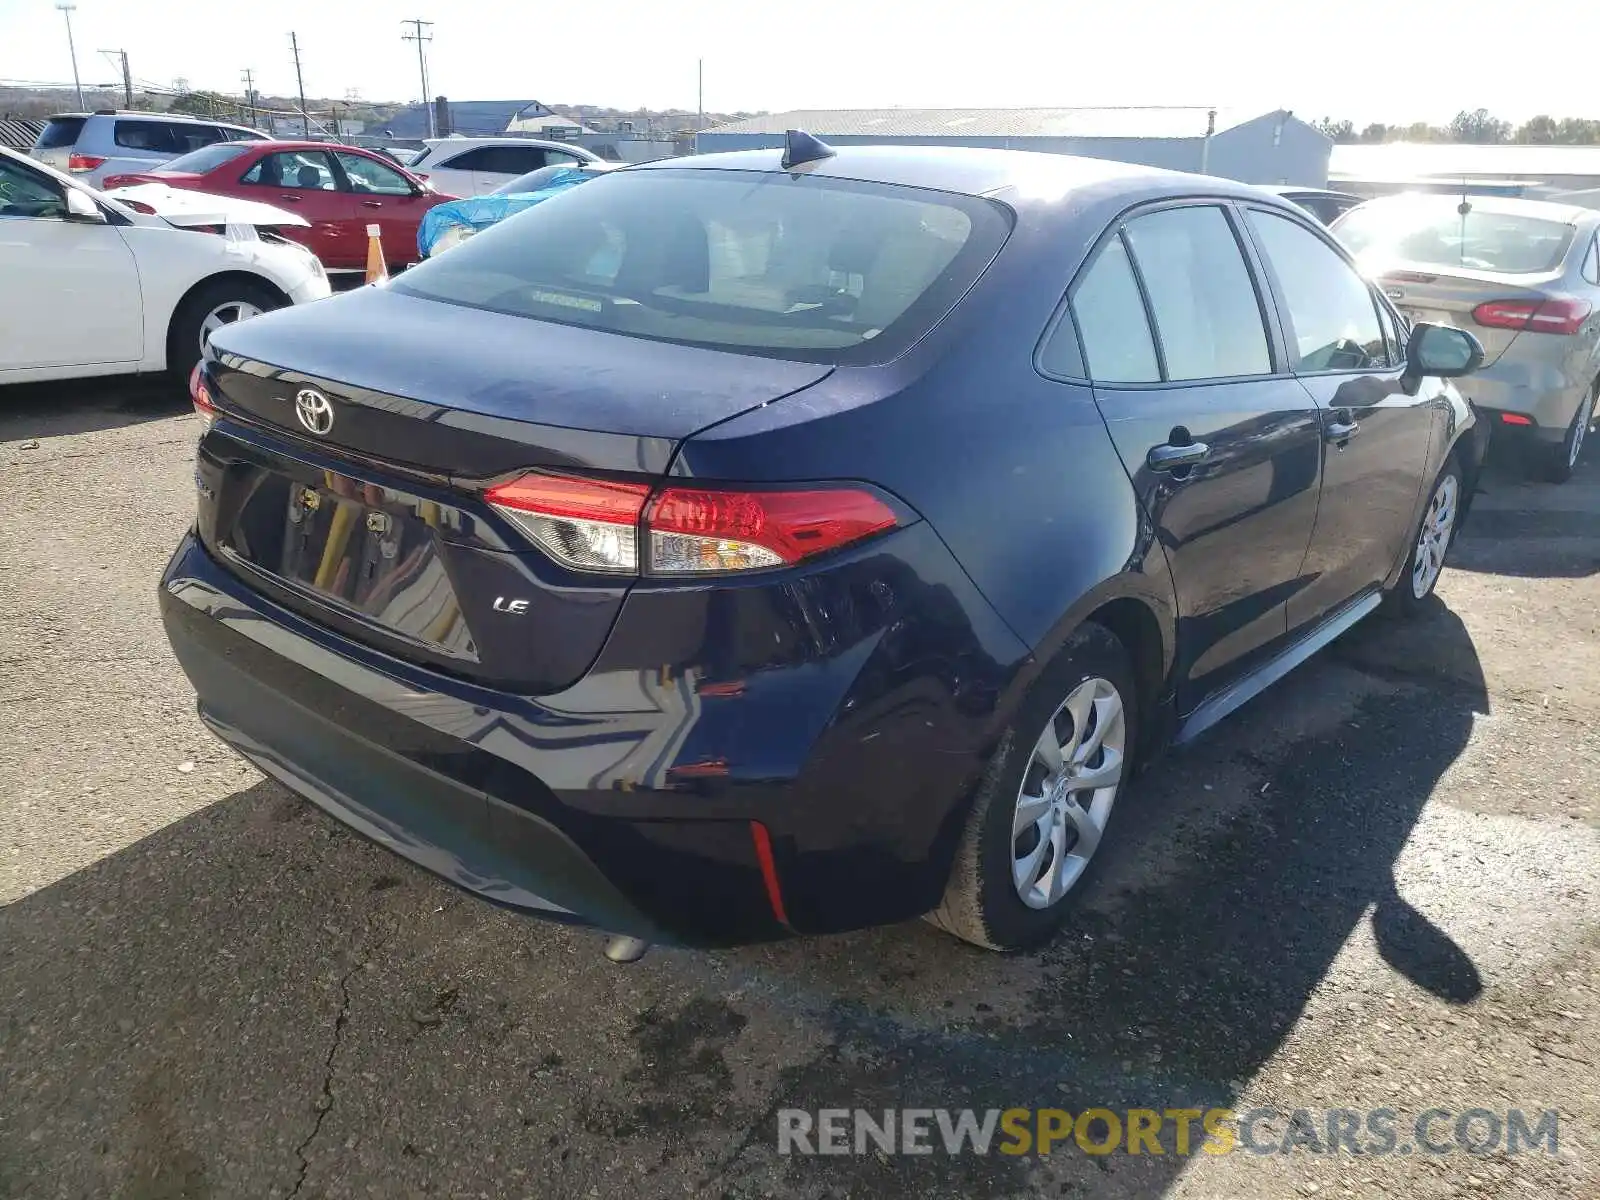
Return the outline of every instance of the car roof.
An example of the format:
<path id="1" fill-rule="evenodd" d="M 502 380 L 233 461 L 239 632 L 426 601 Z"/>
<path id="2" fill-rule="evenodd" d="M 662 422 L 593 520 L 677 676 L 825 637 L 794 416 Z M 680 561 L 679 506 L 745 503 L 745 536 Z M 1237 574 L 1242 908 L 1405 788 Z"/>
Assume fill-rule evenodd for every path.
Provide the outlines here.
<path id="1" fill-rule="evenodd" d="M 589 154 L 583 147 L 557 140 L 517 136 L 447 136 L 440 138 L 423 139 L 425 146 L 436 149 L 445 149 L 454 147 L 467 148 L 483 145 L 503 145 L 552 149 L 577 150 Z"/>
<path id="2" fill-rule="evenodd" d="M 1351 193 L 1332 189 L 1295 185 L 1259 185 L 1265 190 L 1284 197 L 1302 197 L 1325 198 L 1363 202 L 1367 198 Z"/>
<path id="3" fill-rule="evenodd" d="M 1031 151 L 958 147 L 869 145 L 838 147 L 832 157 L 801 164 L 794 171 L 817 176 L 931 189 L 975 196 L 993 196 L 1011 189 L 1024 194 L 1059 194 L 1100 185 L 1126 185 L 1128 191 L 1195 193 L 1261 198 L 1264 191 L 1233 181 L 1099 159 Z M 775 148 L 662 159 L 629 165 L 630 172 L 669 169 L 721 170 L 783 173 L 782 150 Z"/>
<path id="4" fill-rule="evenodd" d="M 1362 207 L 1374 206 L 1397 207 L 1408 205 L 1422 206 L 1431 202 L 1443 206 L 1457 207 L 1464 198 L 1473 210 L 1497 215 L 1522 216 L 1579 225 L 1591 220 L 1600 220 L 1600 212 L 1588 208 L 1551 201 L 1514 197 L 1469 195 L 1464 197 L 1454 192 L 1407 192 L 1367 201 Z"/>
<path id="5" fill-rule="evenodd" d="M 53 120 L 73 118 L 84 119 L 95 117 L 131 117 L 145 120 L 168 121 L 179 123 L 218 125 L 240 128 L 249 128 L 239 121 L 220 118 L 207 118 L 184 114 L 136 110 L 100 110 L 89 112 L 67 112 L 54 114 L 46 119 Z"/>

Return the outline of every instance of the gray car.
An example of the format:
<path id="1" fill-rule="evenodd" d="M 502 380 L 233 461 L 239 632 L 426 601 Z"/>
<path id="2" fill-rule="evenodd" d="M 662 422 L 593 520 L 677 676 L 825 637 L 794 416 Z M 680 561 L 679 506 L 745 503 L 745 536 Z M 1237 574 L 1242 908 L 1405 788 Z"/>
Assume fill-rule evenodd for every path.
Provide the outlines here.
<path id="1" fill-rule="evenodd" d="M 224 141 L 271 140 L 270 135 L 239 125 L 169 113 L 104 110 L 88 113 L 63 113 L 50 118 L 31 151 L 31 156 L 98 189 L 108 176 L 148 170 L 201 147 Z"/>
<path id="2" fill-rule="evenodd" d="M 1551 202 L 1508 198 L 1410 194 L 1373 200 L 1348 212 L 1332 229 L 1412 321 L 1467 327 L 1481 340 L 1486 362 L 1464 390 L 1500 432 L 1531 440 L 1540 474 L 1557 483 L 1571 476 L 1595 413 L 1600 371 L 1600 212 Z"/>

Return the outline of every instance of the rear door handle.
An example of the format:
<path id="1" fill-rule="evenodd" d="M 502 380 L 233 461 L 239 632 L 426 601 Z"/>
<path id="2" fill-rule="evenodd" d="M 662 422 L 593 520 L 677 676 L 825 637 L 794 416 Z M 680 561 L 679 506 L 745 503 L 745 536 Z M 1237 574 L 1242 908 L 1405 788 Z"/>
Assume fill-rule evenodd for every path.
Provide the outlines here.
<path id="1" fill-rule="evenodd" d="M 377 209 L 382 207 L 382 203 L 379 201 L 371 200 L 361 201 L 361 206 L 365 208 L 370 208 Z"/>
<path id="2" fill-rule="evenodd" d="M 1151 448 L 1147 455 L 1147 464 L 1153 471 L 1170 471 L 1192 466 L 1204 461 L 1209 455 L 1210 451 L 1207 444 L 1199 442 L 1190 442 L 1183 444 L 1163 444 Z"/>
<path id="3" fill-rule="evenodd" d="M 296 203 L 301 202 L 301 197 L 293 194 L 281 194 L 279 199 L 283 201 L 292 202 Z"/>

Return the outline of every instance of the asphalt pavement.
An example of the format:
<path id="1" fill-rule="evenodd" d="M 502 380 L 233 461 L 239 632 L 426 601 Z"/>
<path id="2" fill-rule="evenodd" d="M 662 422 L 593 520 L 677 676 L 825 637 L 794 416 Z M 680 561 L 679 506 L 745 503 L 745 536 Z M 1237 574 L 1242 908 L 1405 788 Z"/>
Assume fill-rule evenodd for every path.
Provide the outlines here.
<path id="1" fill-rule="evenodd" d="M 861 934 L 714 954 L 658 949 L 630 968 L 605 961 L 598 934 L 525 920 L 474 901 L 349 833 L 252 771 L 203 730 L 155 615 L 155 579 L 191 515 L 195 417 L 161 385 L 88 383 L 0 390 L 0 1191 L 2 1197 L 555 1197 L 1448 1196 L 1595 1199 L 1600 1187 L 1600 448 L 1565 488 L 1523 482 L 1504 465 L 1493 471 L 1430 611 L 1409 625 L 1372 619 L 1184 753 L 1164 759 L 1128 792 L 1066 937 L 1041 955 L 1005 958 L 970 949 L 919 922 Z M 1551 1152 L 1089 1154 L 1068 1142 L 1042 1155 L 780 1154 L 776 1125 L 783 1110 L 923 1108 L 1157 1108 L 1557 1111 L 1560 1145 Z"/>

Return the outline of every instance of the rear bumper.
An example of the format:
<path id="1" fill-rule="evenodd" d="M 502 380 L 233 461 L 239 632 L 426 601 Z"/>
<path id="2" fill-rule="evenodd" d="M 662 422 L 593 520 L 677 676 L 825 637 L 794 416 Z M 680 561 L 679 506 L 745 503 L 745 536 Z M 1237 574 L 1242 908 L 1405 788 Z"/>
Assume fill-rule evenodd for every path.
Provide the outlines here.
<path id="1" fill-rule="evenodd" d="M 705 634 L 707 591 L 630 598 L 599 663 L 572 689 L 536 699 L 487 689 L 374 652 L 278 606 L 230 574 L 191 536 L 186 536 L 164 574 L 159 598 L 166 632 L 209 727 L 259 769 L 372 840 L 486 900 L 538 915 L 673 943 L 721 945 L 860 927 L 912 917 L 936 904 L 947 874 L 969 781 L 979 770 L 996 699 L 1021 653 L 996 626 L 974 632 L 962 611 L 911 606 L 829 649 L 753 673 L 740 669 L 735 646 L 719 645 L 723 668 L 707 683 L 705 642 L 691 643 L 697 667 L 671 664 L 675 607 Z M 903 554 L 926 555 L 940 545 L 930 529 L 897 533 Z M 751 650 L 767 660 L 780 656 L 769 635 Z M 855 565 L 881 575 L 882 562 Z"/>
<path id="2" fill-rule="evenodd" d="M 1581 403 L 1593 383 L 1592 377 L 1570 378 L 1557 360 L 1550 363 L 1509 361 L 1504 356 L 1493 365 L 1461 381 L 1460 388 L 1498 433 L 1514 434 L 1552 443 L 1562 441 Z M 1506 413 L 1529 418 L 1533 424 L 1507 423 L 1502 417 Z"/>

